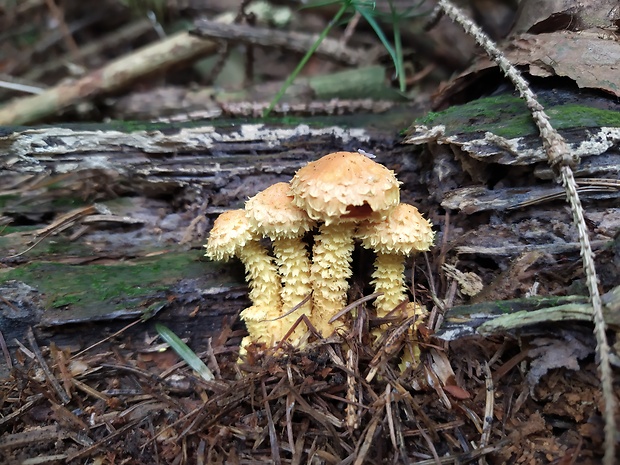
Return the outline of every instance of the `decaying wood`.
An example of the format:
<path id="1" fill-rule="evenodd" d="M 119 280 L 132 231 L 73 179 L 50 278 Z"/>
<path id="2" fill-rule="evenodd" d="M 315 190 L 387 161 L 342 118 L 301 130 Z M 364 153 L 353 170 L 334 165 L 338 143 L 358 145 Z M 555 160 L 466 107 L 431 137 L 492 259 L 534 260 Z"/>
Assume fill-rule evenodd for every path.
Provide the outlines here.
<path id="1" fill-rule="evenodd" d="M 335 126 L 316 129 L 303 124 L 290 128 L 267 128 L 260 124 L 243 124 L 226 128 L 204 126 L 177 128 L 161 125 L 161 129 L 134 132 L 77 130 L 60 128 L 32 129 L 15 132 L 0 138 L 0 161 L 7 170 L 0 177 L 7 180 L 4 185 L 12 185 L 15 174 L 31 176 L 40 175 L 73 175 L 77 173 L 96 172 L 108 179 L 116 179 L 120 187 L 124 181 L 131 181 L 131 186 L 122 187 L 139 193 L 148 186 L 155 189 L 172 190 L 182 187 L 199 186 L 203 189 L 220 189 L 232 183 L 237 179 L 253 177 L 252 184 L 245 189 L 239 185 L 238 201 L 257 191 L 255 184 L 267 186 L 273 179 L 291 175 L 308 161 L 331 146 L 362 148 L 371 141 L 371 134 L 362 128 L 343 129 Z"/>
<path id="2" fill-rule="evenodd" d="M 209 221 L 225 209 L 240 205 L 251 195 L 279 180 L 288 180 L 297 169 L 320 154 L 344 148 L 354 150 L 393 145 L 394 135 L 391 131 L 368 131 L 360 127 L 347 129 L 329 125 L 318 128 L 302 124 L 288 128 L 272 128 L 254 124 L 233 125 L 221 128 L 193 123 L 187 127 L 159 124 L 140 131 L 125 131 L 58 128 L 25 129 L 2 136 L 0 162 L 4 168 L 0 175 L 4 195 L 18 195 L 27 203 L 48 204 L 54 198 L 71 196 L 96 198 L 97 203 L 87 202 L 87 206 L 58 212 L 57 219 L 36 230 L 7 234 L 0 245 L 5 263 L 37 263 L 37 255 L 58 240 L 72 249 L 82 243 L 87 249 L 63 254 L 62 262 L 88 268 L 90 263 L 132 257 L 136 271 L 169 256 L 165 250 L 152 253 L 157 244 L 168 246 L 168 251 L 187 256 L 202 272 L 177 274 L 171 270 L 156 278 L 168 282 L 166 291 L 151 289 L 145 282 L 143 295 L 138 301 L 121 295 L 109 295 L 112 300 L 84 308 L 77 300 L 67 306 L 54 304 L 57 298 L 44 295 L 34 287 L 17 282 L 3 284 L 3 294 L 8 302 L 31 302 L 14 308 L 2 306 L 5 316 L 12 322 L 5 335 L 11 347 L 29 325 L 40 323 L 37 335 L 43 337 L 53 335 L 58 344 L 73 344 L 75 334 L 66 327 L 96 321 L 107 324 L 111 333 L 120 329 L 129 320 L 138 318 L 148 309 L 167 310 L 157 317 L 180 335 L 191 334 L 194 347 L 201 347 L 209 337 L 215 337 L 234 322 L 239 311 L 248 305 L 243 274 L 238 265 L 198 263 Z M 15 215 L 36 214 L 37 208 L 6 205 L 3 211 L 5 224 Z M 173 203 L 157 200 L 162 196 L 171 196 L 194 206 L 182 216 L 174 212 Z M 101 336 L 97 328 L 79 328 L 88 345 Z M 398 164 L 396 152 L 381 157 Z M 203 328 L 202 334 L 191 330 L 197 323 Z M 112 285 L 97 281 L 95 272 L 93 286 Z M 126 333 L 130 336 L 143 329 L 133 328 Z M 113 206 L 119 196 L 127 202 Z M 82 291 L 75 283 L 73 293 Z M 190 246 L 198 250 L 187 255 Z"/>
<path id="3" fill-rule="evenodd" d="M 565 297 L 536 297 L 508 300 L 500 302 L 483 302 L 452 307 L 443 322 L 440 331 L 435 335 L 440 339 L 448 341 L 472 335 L 489 335 L 513 331 L 515 330 L 533 332 L 539 331 L 544 333 L 545 329 L 536 329 L 547 323 L 553 324 L 577 322 L 591 322 L 592 309 L 585 296 L 569 296 Z M 609 328 L 616 331 L 620 330 L 620 315 L 618 311 L 620 304 L 620 285 L 602 296 L 604 316 Z"/>
<path id="4" fill-rule="evenodd" d="M 480 186 L 448 191 L 418 175 L 428 166 L 435 153 L 398 145 L 392 132 L 352 125 L 347 129 L 327 125 L 320 128 L 304 125 L 276 128 L 260 125 L 245 124 L 222 127 L 193 123 L 186 125 L 161 124 L 134 131 L 80 128 L 48 128 L 26 129 L 0 136 L 0 162 L 4 168 L 0 175 L 5 195 L 18 193 L 22 198 L 20 204 L 8 203 L 4 209 L 4 223 L 19 215 L 36 215 L 37 208 L 49 211 L 52 199 L 76 195 L 96 198 L 98 203 L 82 208 L 57 211 L 57 218 L 34 231 L 12 233 L 4 239 L 3 247 L 6 264 L 18 260 L 27 262 L 49 243 L 67 237 L 67 244 L 92 243 L 88 256 L 63 257 L 66 263 L 87 264 L 129 253 L 134 257 L 144 257 L 162 238 L 169 243 L 183 243 L 199 248 L 212 219 L 223 210 L 240 206 L 250 196 L 276 181 L 288 181 L 295 171 L 309 161 L 331 151 L 363 149 L 376 155 L 378 160 L 394 170 L 401 181 L 403 200 L 416 203 L 441 229 L 445 220 L 439 213 L 438 197 L 444 208 L 452 209 L 446 261 L 477 271 L 486 287 L 491 283 L 489 276 L 472 266 L 478 257 L 492 258 L 499 266 L 508 267 L 513 259 L 529 251 L 538 251 L 537 263 L 553 263 L 553 256 L 569 255 L 578 258 L 578 246 L 574 232 L 551 225 L 571 222 L 568 213 L 556 207 L 563 199 L 524 207 L 524 201 L 539 198 L 541 193 L 557 190 L 551 185 L 542 188 L 533 177 L 531 186 L 520 188 L 521 198 L 509 187 L 488 190 Z M 222 283 L 208 281 L 230 269 L 230 265 L 216 265 L 214 269 L 198 280 L 182 280 L 168 291 L 178 299 L 165 305 L 165 295 L 154 291 L 142 306 L 130 302 L 122 312 L 108 310 L 100 313 L 63 312 L 52 307 L 32 313 L 48 327 L 96 320 L 113 322 L 119 318 L 137 318 L 147 306 L 162 304 L 170 313 L 179 315 L 186 311 L 180 303 L 199 293 L 205 301 L 201 308 L 210 308 L 216 317 L 205 326 L 218 332 L 217 311 L 232 317 L 247 304 L 243 297 L 244 283 L 238 269 Z M 614 217 L 616 194 L 612 191 L 607 204 L 588 204 L 589 217 L 599 225 L 599 235 L 593 243 L 597 250 L 606 251 L 620 225 Z M 169 203 L 157 200 L 160 196 L 169 196 L 194 205 L 189 212 L 168 226 L 169 218 L 179 217 Z M 472 215 L 487 210 L 503 220 L 491 226 L 481 223 Z M 114 197 L 136 196 L 145 196 L 145 202 L 133 200 L 123 206 L 114 202 Z M 26 291 L 5 288 L 5 295 L 16 299 Z M 465 228 L 466 234 L 450 235 L 453 228 Z M 522 285 L 529 286 L 533 282 L 525 280 Z M 181 335 L 187 329 L 177 327 Z M 123 322 L 111 329 L 118 330 Z"/>

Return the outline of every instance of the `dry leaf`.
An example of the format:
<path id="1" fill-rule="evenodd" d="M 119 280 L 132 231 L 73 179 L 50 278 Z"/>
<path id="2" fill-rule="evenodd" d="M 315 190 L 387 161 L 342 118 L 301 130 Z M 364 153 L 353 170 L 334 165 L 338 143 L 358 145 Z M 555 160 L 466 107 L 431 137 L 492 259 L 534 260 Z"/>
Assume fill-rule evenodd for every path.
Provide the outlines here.
<path id="1" fill-rule="evenodd" d="M 523 34 L 515 37 L 502 48 L 509 61 L 534 76 L 543 77 L 569 77 L 581 88 L 601 90 L 620 98 L 620 43 L 611 33 L 596 29 L 577 32 L 563 31 L 541 34 Z M 468 90 L 481 85 L 480 81 L 489 80 L 488 73 L 497 69 L 496 64 L 486 58 L 481 58 L 460 75 L 442 87 L 434 99 L 434 108 L 443 108 L 454 99 L 459 100 L 459 95 L 467 96 Z"/>
<path id="2" fill-rule="evenodd" d="M 596 27 L 614 27 L 613 23 L 620 18 L 620 10 L 617 0 L 587 0 L 583 1 L 569 0 L 547 0 L 543 2 L 539 0 L 524 0 L 520 3 L 518 15 L 512 33 L 530 32 L 534 33 L 549 32 L 561 30 L 581 30 Z"/>
<path id="3" fill-rule="evenodd" d="M 589 340 L 585 342 L 579 339 L 579 333 L 562 331 L 558 334 L 561 338 L 554 339 L 541 337 L 530 341 L 535 347 L 529 350 L 529 356 L 533 358 L 527 377 L 527 381 L 531 388 L 537 385 L 542 377 L 550 370 L 556 368 L 565 368 L 577 371 L 580 370 L 579 361 L 593 353 L 594 349 L 593 341 Z"/>

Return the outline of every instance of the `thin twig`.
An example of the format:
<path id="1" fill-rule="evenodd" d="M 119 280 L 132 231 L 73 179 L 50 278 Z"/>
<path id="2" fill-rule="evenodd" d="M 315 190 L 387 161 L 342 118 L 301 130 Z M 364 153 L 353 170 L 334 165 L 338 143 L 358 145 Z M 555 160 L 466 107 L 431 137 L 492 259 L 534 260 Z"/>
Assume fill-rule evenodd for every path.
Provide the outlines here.
<path id="1" fill-rule="evenodd" d="M 364 434 L 360 440 L 355 454 L 356 458 L 353 465 L 362 465 L 365 461 L 367 455 L 373 443 L 373 437 L 381 419 L 382 419 L 382 415 L 383 405 L 374 415 L 366 429 Z"/>
<path id="2" fill-rule="evenodd" d="M 21 406 L 22 407 L 17 408 L 8 414 L 0 418 L 0 427 L 5 427 L 3 426 L 10 424 L 14 420 L 20 417 L 39 402 L 45 398 L 44 393 L 38 393 L 29 397 L 26 403 Z"/>
<path id="3" fill-rule="evenodd" d="M 270 441 L 271 449 L 271 458 L 272 462 L 276 465 L 281 465 L 281 458 L 279 452 L 279 445 L 278 436 L 276 432 L 267 393 L 265 384 L 264 380 L 261 380 L 261 388 L 264 401 L 263 402 L 264 409 L 267 416 L 268 424 L 268 429 Z"/>
<path id="4" fill-rule="evenodd" d="M 67 25 L 65 21 L 64 14 L 60 8 L 56 4 L 53 0 L 45 0 L 45 2 L 52 15 L 57 22 L 60 28 L 65 40 L 66 44 L 73 54 L 77 54 L 79 52 L 79 48 Z"/>
<path id="5" fill-rule="evenodd" d="M 171 67 L 183 62 L 213 53 L 217 50 L 217 43 L 192 36 L 186 32 L 181 32 L 169 37 L 165 40 L 156 42 L 136 51 L 118 58 L 99 69 L 94 70 L 78 79 L 59 83 L 39 94 L 13 100 L 0 108 L 0 125 L 23 125 L 42 119 L 70 106 L 96 97 L 104 93 L 117 90 L 146 75 L 156 72 L 162 73 Z"/>
<path id="6" fill-rule="evenodd" d="M 375 292 L 375 293 L 365 296 L 348 305 L 338 312 L 337 314 L 330 318 L 329 323 L 332 323 L 342 316 L 363 303 L 373 299 L 384 294 L 380 292 Z"/>
<path id="7" fill-rule="evenodd" d="M 483 427 L 479 447 L 483 448 L 489 445 L 490 438 L 492 427 L 494 407 L 495 391 L 492 374 L 488 364 L 484 363 L 482 367 L 485 378 L 486 395 L 485 398 L 485 411 L 483 421 Z M 487 464 L 486 459 L 483 455 L 479 461 L 480 465 Z"/>
<path id="8" fill-rule="evenodd" d="M 350 431 L 352 431 L 359 428 L 360 422 L 359 415 L 357 415 L 357 409 L 356 405 L 357 400 L 356 391 L 356 377 L 351 373 L 347 372 L 347 387 L 346 398 L 348 401 L 346 408 L 346 424 Z M 352 348 L 349 348 L 347 352 L 347 368 L 354 373 L 356 368 L 358 365 L 357 355 Z"/>
<path id="9" fill-rule="evenodd" d="M 360 48 L 351 48 L 334 39 L 322 37 L 327 33 L 318 35 L 292 31 L 286 31 L 244 24 L 227 24 L 202 18 L 194 22 L 195 28 L 191 34 L 204 38 L 225 40 L 229 42 L 237 42 L 249 45 L 282 49 L 288 52 L 306 53 L 310 48 L 317 56 L 353 66 L 360 66 L 371 61 L 368 51 Z M 330 22 L 330 26 L 335 25 L 339 18 Z M 318 38 L 322 38 L 321 42 L 317 43 Z"/>
<path id="10" fill-rule="evenodd" d="M 32 328 L 29 328 L 27 332 L 27 339 L 38 362 L 46 377 L 56 392 L 62 403 L 62 404 L 66 404 L 70 402 L 70 398 L 62 387 L 49 368 L 37 343 L 33 333 Z"/>
<path id="11" fill-rule="evenodd" d="M 357 9 L 352 18 L 349 20 L 347 25 L 340 40 L 340 43 L 345 44 L 350 40 L 358 25 L 362 17 L 361 13 Z"/>
<path id="12" fill-rule="evenodd" d="M 394 416 L 392 412 L 392 404 L 391 385 L 388 383 L 386 384 L 385 395 L 386 417 L 388 425 L 390 438 L 392 443 L 392 446 L 395 451 L 399 449 L 397 440 L 396 439 L 396 435 L 394 421 Z"/>
<path id="13" fill-rule="evenodd" d="M 286 429 L 287 437 L 292 454 L 295 456 L 295 442 L 293 430 L 293 421 L 292 417 L 295 406 L 295 402 L 293 396 L 289 392 L 286 397 Z M 289 380 L 289 385 L 292 381 L 292 374 L 290 368 L 290 364 L 287 367 L 288 376 Z"/>
<path id="14" fill-rule="evenodd" d="M 434 464 L 438 465 L 442 463 L 441 462 L 438 454 L 432 439 L 426 431 L 421 426 L 418 420 L 414 419 L 417 427 L 420 434 L 426 442 L 429 450 L 431 451 L 433 458 L 428 460 L 428 464 Z"/>
<path id="15" fill-rule="evenodd" d="M 6 341 L 4 337 L 2 332 L 0 330 L 0 347 L 2 351 L 5 358 L 5 361 L 9 370 L 12 370 L 13 366 L 11 356 L 7 346 Z"/>
<path id="16" fill-rule="evenodd" d="M 136 324 L 140 323 L 144 321 L 142 319 L 138 319 L 131 323 L 130 323 L 116 332 L 102 339 L 86 348 L 72 356 L 71 359 L 75 359 L 77 358 L 86 352 L 117 336 L 121 334 L 125 331 L 133 326 L 138 325 Z"/>

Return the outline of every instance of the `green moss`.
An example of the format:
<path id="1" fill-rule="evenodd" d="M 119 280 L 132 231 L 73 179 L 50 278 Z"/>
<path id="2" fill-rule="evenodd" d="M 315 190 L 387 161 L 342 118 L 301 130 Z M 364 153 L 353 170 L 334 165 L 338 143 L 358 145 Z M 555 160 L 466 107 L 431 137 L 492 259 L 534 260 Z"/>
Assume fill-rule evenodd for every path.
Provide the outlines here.
<path id="1" fill-rule="evenodd" d="M 109 265 L 71 265 L 56 263 L 33 263 L 19 267 L 1 275 L 1 280 L 19 280 L 34 287 L 46 295 L 48 309 L 74 305 L 86 309 L 103 306 L 113 311 L 118 303 L 126 309 L 131 302 L 137 304 L 141 300 L 167 289 L 174 283 L 183 278 L 194 278 L 204 274 L 212 264 L 202 261 L 202 251 L 193 251 L 180 253 L 170 253 Z"/>
<path id="2" fill-rule="evenodd" d="M 512 138 L 538 134 L 538 131 L 523 100 L 517 97 L 506 95 L 483 98 L 462 105 L 453 106 L 441 112 L 432 112 L 423 117 L 416 119 L 414 124 L 422 124 L 430 127 L 442 124 L 446 126 L 446 135 L 465 134 L 490 132 L 508 138 Z M 570 103 L 566 104 L 546 107 L 546 112 L 551 119 L 552 125 L 558 129 L 583 128 L 591 127 L 610 126 L 620 127 L 620 114 L 614 111 L 594 108 Z"/>
<path id="3" fill-rule="evenodd" d="M 559 129 L 579 127 L 599 127 L 603 126 L 612 127 L 620 127 L 620 112 L 595 108 L 573 104 L 567 104 L 551 108 L 546 111 L 551 120 Z"/>
<path id="4" fill-rule="evenodd" d="M 20 226 L 15 226 L 7 225 L 5 226 L 0 226 L 0 241 L 2 237 L 10 234 L 15 233 L 34 231 L 40 228 L 36 225 Z M 0 249 L 2 251 L 2 246 L 0 242 Z"/>
<path id="5" fill-rule="evenodd" d="M 580 295 L 574 295 L 572 296 L 539 296 L 501 301 L 494 301 L 477 303 L 473 304 L 456 306 L 451 308 L 448 315 L 452 319 L 464 316 L 479 315 L 506 315 L 521 311 L 531 311 L 555 307 L 572 303 L 583 303 L 587 302 L 587 297 Z"/>
<path id="6" fill-rule="evenodd" d="M 19 195 L 0 195 L 0 208 L 4 209 L 5 207 L 6 209 L 7 204 L 11 202 L 19 199 Z"/>
<path id="7" fill-rule="evenodd" d="M 510 301 L 506 302 L 498 301 L 496 307 L 496 312 L 500 314 L 508 314 L 513 312 L 514 302 L 510 302 Z"/>

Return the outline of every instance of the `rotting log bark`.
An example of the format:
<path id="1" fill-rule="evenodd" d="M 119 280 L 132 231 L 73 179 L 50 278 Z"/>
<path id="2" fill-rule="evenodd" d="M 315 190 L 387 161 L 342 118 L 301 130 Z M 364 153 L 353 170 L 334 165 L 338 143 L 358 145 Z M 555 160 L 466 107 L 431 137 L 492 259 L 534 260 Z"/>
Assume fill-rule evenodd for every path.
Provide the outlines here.
<path id="1" fill-rule="evenodd" d="M 400 172 L 406 164 L 411 172 L 421 170 L 416 161 L 404 161 L 407 148 L 397 146 L 398 134 L 392 129 L 365 129 L 364 117 L 349 117 L 349 129 L 342 119 L 276 127 L 257 124 L 219 123 L 218 127 L 198 123 L 145 125 L 140 128 L 56 128 L 17 128 L 0 135 L 0 178 L 4 233 L 0 240 L 0 255 L 5 266 L 1 284 L 4 301 L 0 303 L 0 328 L 11 347 L 29 325 L 37 325 L 39 338 L 53 335 L 56 343 L 79 350 L 116 331 L 145 313 L 159 311 L 157 318 L 182 337 L 189 337 L 196 351 L 205 349 L 207 337 L 220 337 L 224 328 L 232 326 L 239 311 L 249 305 L 242 269 L 237 263 L 215 264 L 202 257 L 201 247 L 210 223 L 224 209 L 239 207 L 250 196 L 279 180 L 287 181 L 299 167 L 323 154 L 338 150 L 377 151 L 378 159 Z M 144 325 L 132 327 L 123 337 L 143 339 Z M 401 128 L 409 118 L 400 113 Z M 147 323 L 147 333 L 154 333 L 151 323 Z"/>
<path id="2" fill-rule="evenodd" d="M 299 167 L 331 151 L 362 149 L 377 156 L 376 160 L 394 170 L 402 183 L 402 200 L 417 205 L 432 221 L 438 232 L 438 244 L 429 257 L 438 297 L 447 293 L 449 283 L 438 270 L 443 262 L 478 275 L 485 288 L 476 298 L 459 297 L 455 303 L 488 302 L 521 297 L 535 287 L 541 296 L 580 292 L 579 246 L 563 199 L 527 203 L 557 189 L 552 181 L 534 177 L 535 165 L 509 167 L 494 163 L 473 162 L 457 149 L 443 145 L 444 151 L 401 145 L 398 130 L 406 127 L 414 116 L 407 110 L 382 115 L 305 118 L 301 121 L 267 125 L 235 122 L 167 124 L 104 127 L 16 128 L 0 134 L 0 179 L 4 229 L 0 242 L 0 253 L 4 265 L 0 325 L 11 346 L 28 325 L 38 325 L 40 337 L 54 334 L 54 340 L 80 349 L 100 339 L 103 331 L 109 335 L 146 311 L 159 311 L 157 317 L 181 336 L 190 338 L 192 348 L 203 351 L 208 337 L 218 337 L 238 312 L 248 305 L 242 270 L 238 264 L 211 264 L 202 257 L 201 246 L 216 215 L 226 209 L 241 207 L 248 197 L 278 181 L 288 181 Z M 620 252 L 618 198 L 586 202 L 604 292 L 616 285 Z M 454 189 L 467 187 L 496 193 L 491 196 L 469 196 L 467 200 L 475 209 L 449 204 Z M 128 330 L 126 337 L 142 340 L 154 331 L 149 322 Z M 497 203 L 497 198 L 510 199 L 518 186 L 520 208 L 510 201 Z M 359 274 L 368 273 L 371 261 L 356 264 Z M 416 284 L 425 284 L 424 278 L 416 278 Z"/>

